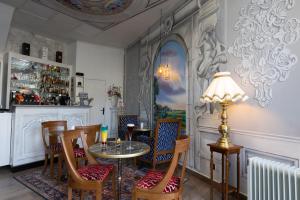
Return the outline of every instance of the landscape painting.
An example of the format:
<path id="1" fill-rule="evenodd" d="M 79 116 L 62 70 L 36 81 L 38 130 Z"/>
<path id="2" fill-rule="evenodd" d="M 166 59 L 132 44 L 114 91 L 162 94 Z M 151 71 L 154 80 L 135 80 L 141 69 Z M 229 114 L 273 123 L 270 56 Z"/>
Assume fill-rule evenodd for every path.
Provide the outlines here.
<path id="1" fill-rule="evenodd" d="M 187 102 L 186 79 L 186 70 L 187 58 L 186 51 L 182 44 L 175 40 L 168 41 L 159 49 L 154 62 L 154 81 L 153 85 L 154 95 L 154 119 L 155 121 L 160 118 L 177 118 L 182 120 L 182 132 L 184 133 L 186 129 L 186 112 Z"/>

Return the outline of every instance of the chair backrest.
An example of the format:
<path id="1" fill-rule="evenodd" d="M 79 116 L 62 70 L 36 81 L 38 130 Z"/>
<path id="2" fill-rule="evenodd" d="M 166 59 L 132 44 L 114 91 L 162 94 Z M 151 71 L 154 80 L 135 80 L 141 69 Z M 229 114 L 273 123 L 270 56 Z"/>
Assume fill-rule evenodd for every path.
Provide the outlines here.
<path id="1" fill-rule="evenodd" d="M 138 115 L 119 115 L 118 122 L 118 137 L 120 137 L 123 141 L 125 138 L 125 137 L 127 130 L 127 124 L 132 123 L 130 124 L 135 124 L 136 127 L 138 124 Z"/>
<path id="2" fill-rule="evenodd" d="M 101 124 L 96 124 L 98 125 L 79 126 L 77 126 L 76 125 L 75 130 L 82 130 L 86 135 L 86 140 L 87 146 L 90 146 L 94 144 L 99 142 L 100 140 L 101 133 L 100 135 Z"/>
<path id="3" fill-rule="evenodd" d="M 180 185 L 179 190 L 183 189 L 182 188 L 184 178 L 186 169 L 187 159 L 187 155 L 190 143 L 190 137 L 185 135 L 181 136 L 176 141 L 175 152 L 168 170 L 165 175 L 161 182 L 150 190 L 154 192 L 160 193 L 164 193 L 163 192 L 172 176 L 173 176 L 176 169 L 178 165 L 178 162 L 180 158 L 183 158 L 183 160 L 180 177 Z"/>
<path id="4" fill-rule="evenodd" d="M 173 153 L 175 146 L 175 142 L 178 137 L 179 137 L 181 129 L 181 120 L 179 119 L 171 119 L 165 118 L 167 119 L 158 119 L 157 121 L 154 138 L 155 140 L 154 148 L 155 147 L 157 152 L 162 151 L 166 153 Z"/>
<path id="5" fill-rule="evenodd" d="M 65 120 L 61 121 L 46 121 L 41 123 L 42 129 L 42 137 L 44 145 L 45 149 L 46 148 L 50 145 L 58 143 L 57 142 L 57 136 L 49 137 L 49 144 L 47 144 L 47 138 L 46 140 L 47 134 L 47 133 L 55 131 L 63 131 L 67 130 L 67 121 L 63 121 Z"/>
<path id="6" fill-rule="evenodd" d="M 67 164 L 68 172 L 71 176 L 74 181 L 76 182 L 80 181 L 84 181 L 81 177 L 77 172 L 76 167 L 76 162 L 74 154 L 73 145 L 73 141 L 78 139 L 81 138 L 81 133 L 83 133 L 83 131 L 81 130 L 70 130 L 68 131 L 64 131 L 64 133 L 60 135 L 61 141 L 62 143 L 64 156 Z"/>

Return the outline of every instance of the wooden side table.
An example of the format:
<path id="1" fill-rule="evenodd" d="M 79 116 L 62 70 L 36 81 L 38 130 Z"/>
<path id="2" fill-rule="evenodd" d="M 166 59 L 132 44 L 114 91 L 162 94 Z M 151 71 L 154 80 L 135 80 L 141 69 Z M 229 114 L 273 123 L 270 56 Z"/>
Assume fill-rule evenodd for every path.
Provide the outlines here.
<path id="1" fill-rule="evenodd" d="M 210 148 L 211 155 L 210 162 L 210 172 L 211 184 L 212 188 L 215 185 L 213 179 L 213 172 L 215 168 L 214 162 L 213 159 L 213 154 L 214 152 L 222 154 L 222 182 L 216 186 L 220 189 L 221 189 L 222 195 L 222 200 L 228 200 L 228 194 L 232 192 L 236 192 L 236 196 L 238 200 L 240 196 L 239 194 L 240 190 L 240 151 L 243 147 L 244 146 L 235 145 L 231 145 L 233 146 L 227 148 L 221 147 L 216 144 L 207 144 Z M 229 155 L 231 155 L 232 154 L 237 154 L 237 184 L 236 188 L 229 186 Z M 224 170 L 225 172 L 225 179 L 224 176 Z M 225 161 L 224 159 L 225 156 Z"/>
<path id="2" fill-rule="evenodd" d="M 133 132 L 133 140 L 137 141 L 135 140 L 137 140 L 137 136 L 143 135 L 149 137 L 151 136 L 151 131 L 153 130 L 145 128 L 144 129 L 136 128 L 138 129 L 134 129 Z"/>

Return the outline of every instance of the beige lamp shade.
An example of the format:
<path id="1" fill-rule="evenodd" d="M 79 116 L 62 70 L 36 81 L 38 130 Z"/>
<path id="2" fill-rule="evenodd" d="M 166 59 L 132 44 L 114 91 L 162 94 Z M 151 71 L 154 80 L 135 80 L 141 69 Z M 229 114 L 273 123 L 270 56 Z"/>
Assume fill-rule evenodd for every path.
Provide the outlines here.
<path id="1" fill-rule="evenodd" d="M 215 74 L 211 83 L 200 99 L 203 102 L 209 102 L 218 103 L 216 102 L 222 103 L 235 102 L 239 100 L 245 101 L 248 98 L 245 93 L 234 81 L 230 76 L 230 72 L 219 72 Z"/>

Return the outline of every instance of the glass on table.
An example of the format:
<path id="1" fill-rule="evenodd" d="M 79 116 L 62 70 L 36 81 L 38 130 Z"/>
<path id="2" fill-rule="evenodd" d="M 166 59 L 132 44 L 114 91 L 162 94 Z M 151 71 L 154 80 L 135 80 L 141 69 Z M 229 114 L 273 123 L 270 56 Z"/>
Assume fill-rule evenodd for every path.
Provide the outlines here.
<path id="1" fill-rule="evenodd" d="M 131 146 L 132 136 L 135 125 L 136 124 L 127 124 L 128 134 L 128 138 L 130 142 L 130 144 L 127 148 L 127 150 L 130 150 L 134 148 Z"/>
<path id="2" fill-rule="evenodd" d="M 105 144 L 103 145 L 107 144 L 108 132 L 108 126 L 104 126 L 102 127 L 101 128 L 101 140 L 102 144 Z"/>

